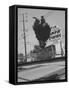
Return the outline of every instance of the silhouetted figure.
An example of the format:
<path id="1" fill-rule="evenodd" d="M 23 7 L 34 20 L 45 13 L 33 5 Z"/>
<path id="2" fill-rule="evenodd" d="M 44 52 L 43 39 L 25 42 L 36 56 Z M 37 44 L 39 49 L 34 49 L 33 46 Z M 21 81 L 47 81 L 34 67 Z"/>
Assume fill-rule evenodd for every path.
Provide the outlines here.
<path id="1" fill-rule="evenodd" d="M 44 24 L 45 22 L 44 16 L 41 16 L 41 24 Z"/>

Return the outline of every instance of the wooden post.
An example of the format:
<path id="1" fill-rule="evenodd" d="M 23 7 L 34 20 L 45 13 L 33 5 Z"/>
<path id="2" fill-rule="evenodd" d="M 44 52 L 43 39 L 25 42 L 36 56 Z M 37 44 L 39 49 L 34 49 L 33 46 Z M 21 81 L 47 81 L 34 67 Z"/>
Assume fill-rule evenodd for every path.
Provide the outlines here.
<path id="1" fill-rule="evenodd" d="M 60 44 L 61 52 L 61 56 L 63 56 L 64 52 L 63 53 L 62 42 L 60 40 Z"/>
<path id="2" fill-rule="evenodd" d="M 51 46 L 52 50 L 52 58 L 56 57 L 55 56 L 55 53 L 53 45 Z"/>

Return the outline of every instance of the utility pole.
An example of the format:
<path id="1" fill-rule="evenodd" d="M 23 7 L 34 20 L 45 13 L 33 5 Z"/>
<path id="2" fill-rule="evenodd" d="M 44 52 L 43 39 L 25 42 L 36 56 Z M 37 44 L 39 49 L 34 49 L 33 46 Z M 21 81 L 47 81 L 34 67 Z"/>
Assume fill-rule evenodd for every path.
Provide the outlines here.
<path id="1" fill-rule="evenodd" d="M 25 28 L 25 24 L 24 17 L 24 13 L 23 15 L 23 30 L 24 36 L 24 40 L 25 52 L 25 62 L 27 62 L 27 56 L 26 45 L 26 39 Z"/>

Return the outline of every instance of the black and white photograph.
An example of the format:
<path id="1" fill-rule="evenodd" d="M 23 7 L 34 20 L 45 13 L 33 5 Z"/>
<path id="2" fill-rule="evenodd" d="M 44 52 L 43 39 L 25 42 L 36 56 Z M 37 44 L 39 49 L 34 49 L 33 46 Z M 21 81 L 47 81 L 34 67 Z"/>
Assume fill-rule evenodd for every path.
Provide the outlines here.
<path id="1" fill-rule="evenodd" d="M 32 82 L 53 81 L 57 81 L 64 80 L 66 79 L 65 70 L 66 66 L 65 55 L 66 55 L 65 50 L 65 18 L 65 10 L 44 9 L 37 9 L 27 8 L 23 7 L 25 8 L 18 8 L 17 11 L 17 25 L 18 30 L 17 35 L 17 45 L 18 43 L 17 51 L 18 53 L 17 58 L 17 65 L 18 63 L 17 70 L 17 82 Z"/>

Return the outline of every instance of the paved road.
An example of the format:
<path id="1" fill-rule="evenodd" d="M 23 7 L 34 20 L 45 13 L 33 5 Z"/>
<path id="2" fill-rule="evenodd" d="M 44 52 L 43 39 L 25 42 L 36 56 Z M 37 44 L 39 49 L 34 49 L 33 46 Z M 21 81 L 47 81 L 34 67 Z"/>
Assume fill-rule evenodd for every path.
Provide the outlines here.
<path id="1" fill-rule="evenodd" d="M 58 61 L 60 62 L 47 63 L 34 65 L 26 66 L 22 66 L 22 70 L 20 71 L 18 71 L 18 82 L 23 82 L 30 81 L 44 77 L 46 77 L 56 74 L 60 75 L 61 73 L 62 76 L 61 75 L 61 79 L 64 79 L 66 77 L 63 75 L 62 74 L 66 74 L 65 73 L 65 61 Z"/>

